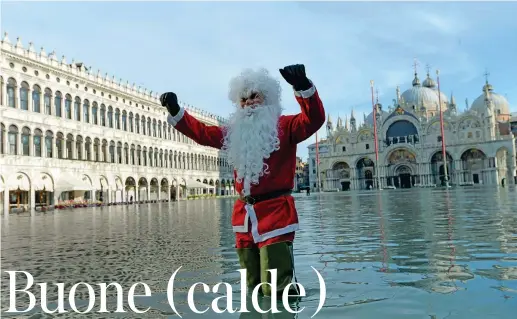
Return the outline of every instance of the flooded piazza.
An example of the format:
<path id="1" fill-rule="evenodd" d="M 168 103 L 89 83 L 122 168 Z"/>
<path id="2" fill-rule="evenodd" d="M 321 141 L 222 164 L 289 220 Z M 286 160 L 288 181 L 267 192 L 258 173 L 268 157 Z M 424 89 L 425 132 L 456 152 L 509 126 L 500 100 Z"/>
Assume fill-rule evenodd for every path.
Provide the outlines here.
<path id="1" fill-rule="evenodd" d="M 515 318 L 517 303 L 517 190 L 513 188 L 488 188 L 386 190 L 366 192 L 347 192 L 295 195 L 302 230 L 298 232 L 294 245 L 297 280 L 304 286 L 307 296 L 292 307 L 306 308 L 298 314 L 223 313 L 219 315 L 209 311 L 201 315 L 194 314 L 186 304 L 188 288 L 198 281 L 213 287 L 218 282 L 232 283 L 234 308 L 240 308 L 239 263 L 235 252 L 230 213 L 235 199 L 209 199 L 153 204 L 83 208 L 42 213 L 3 216 L 1 229 L 2 265 L 2 318 L 88 317 L 179 318 L 170 308 L 167 298 L 167 284 L 173 272 L 180 267 L 174 286 L 176 308 L 183 318 L 310 318 L 317 309 L 320 295 L 318 279 L 311 266 L 318 270 L 325 281 L 327 297 L 323 308 L 314 318 L 499 318 Z M 152 291 L 151 297 L 137 298 L 135 303 L 138 309 L 151 308 L 144 314 L 133 313 L 125 304 L 126 313 L 99 314 L 99 301 L 88 316 L 75 313 L 45 314 L 36 309 L 26 314 L 10 314 L 5 312 L 9 307 L 7 270 L 27 271 L 34 277 L 33 291 L 39 301 L 36 283 L 49 282 L 47 296 L 50 310 L 56 307 L 57 289 L 51 283 L 65 283 L 66 293 L 74 283 L 119 283 L 124 289 L 124 297 L 133 283 L 145 282 Z M 197 309 L 206 309 L 217 295 L 196 292 Z M 18 294 L 17 309 L 25 309 L 29 301 L 26 294 Z M 76 291 L 77 305 L 81 300 L 86 308 L 85 286 Z M 113 312 L 116 308 L 116 298 L 109 298 L 107 308 Z M 20 279 L 16 287 L 25 288 L 26 281 Z M 143 294 L 143 289 L 136 288 L 135 295 Z M 226 305 L 221 300 L 220 309 Z M 248 301 L 248 311 L 253 308 Z"/>

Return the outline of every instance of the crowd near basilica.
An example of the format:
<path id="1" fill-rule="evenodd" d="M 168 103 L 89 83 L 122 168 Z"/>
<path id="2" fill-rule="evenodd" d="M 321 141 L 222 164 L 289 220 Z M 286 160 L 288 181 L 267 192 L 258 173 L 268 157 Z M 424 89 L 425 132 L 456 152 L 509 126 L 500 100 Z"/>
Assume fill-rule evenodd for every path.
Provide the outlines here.
<path id="1" fill-rule="evenodd" d="M 517 115 L 511 114 L 509 103 L 503 95 L 497 94 L 486 73 L 486 82 L 479 85 L 479 95 L 471 104 L 465 98 L 465 106 L 459 105 L 454 96 L 447 97 L 438 85 L 437 80 L 430 76 L 429 69 L 422 82 L 415 66 L 414 78 L 411 87 L 401 93 L 398 87 L 394 93 L 391 105 L 387 108 L 378 101 L 371 106 L 372 112 L 368 115 L 364 114 L 360 126 L 353 109 L 349 117 L 333 119 L 329 114 L 326 126 L 328 136 L 317 144 L 319 151 L 316 155 L 316 143 L 309 146 L 309 182 L 311 187 L 318 189 L 325 191 L 345 191 L 349 190 L 449 186 L 496 185 L 503 186 L 516 183 L 516 155 Z M 440 105 L 443 113 L 445 160 L 443 155 L 440 110 Z M 377 130 L 378 152 L 375 151 L 374 126 Z M 315 162 L 318 154 L 319 165 Z"/>

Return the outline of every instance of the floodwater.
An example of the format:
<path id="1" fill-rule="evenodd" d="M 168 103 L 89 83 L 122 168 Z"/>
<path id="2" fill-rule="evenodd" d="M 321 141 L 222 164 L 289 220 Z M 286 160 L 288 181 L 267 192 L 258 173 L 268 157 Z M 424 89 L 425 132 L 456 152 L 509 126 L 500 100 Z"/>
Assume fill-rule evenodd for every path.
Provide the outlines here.
<path id="1" fill-rule="evenodd" d="M 199 200 L 173 203 L 91 208 L 2 217 L 1 237 L 2 253 L 2 318 L 90 317 L 177 318 L 167 299 L 167 285 L 172 274 L 179 267 L 174 286 L 174 304 L 183 318 L 310 318 L 317 309 L 320 295 L 318 278 L 312 267 L 320 273 L 326 284 L 326 299 L 323 308 L 314 318 L 423 318 L 481 318 L 514 318 L 517 310 L 517 190 L 513 188 L 460 188 L 447 191 L 438 189 L 389 190 L 359 193 L 347 192 L 304 195 L 295 195 L 302 229 L 298 232 L 294 246 L 297 280 L 304 286 L 307 295 L 298 302 L 292 302 L 290 307 L 303 310 L 297 315 L 287 313 L 263 315 L 254 310 L 251 301 L 247 299 L 247 309 L 253 312 L 216 315 L 211 309 L 201 315 L 194 314 L 187 305 L 187 291 L 195 282 L 203 282 L 212 287 L 221 280 L 233 286 L 233 308 L 240 309 L 238 261 L 234 249 L 234 240 L 230 222 L 233 199 Z M 28 271 L 36 283 L 47 282 L 49 286 L 47 294 L 50 310 L 56 307 L 57 291 L 53 283 L 65 283 L 65 305 L 68 305 L 68 293 L 72 285 L 79 282 L 91 283 L 98 298 L 98 283 L 119 283 L 123 288 L 126 313 L 112 314 L 99 313 L 100 299 L 96 299 L 91 315 L 67 313 L 50 315 L 41 313 L 39 289 L 30 289 L 37 297 L 37 307 L 27 314 L 8 314 L 8 270 Z M 126 302 L 129 287 L 138 282 L 144 282 L 150 287 L 151 297 L 136 298 L 137 309 L 151 308 L 144 314 L 133 313 Z M 219 295 L 202 293 L 199 289 L 195 295 L 197 308 L 202 311 Z M 86 309 L 88 295 L 85 285 L 79 285 L 75 297 L 80 311 Z M 29 301 L 27 294 L 19 293 L 16 302 L 19 310 L 25 310 Z M 109 298 L 107 310 L 116 311 L 116 298 Z M 269 299 L 259 299 L 262 309 L 270 308 Z M 27 283 L 20 275 L 16 286 L 21 289 Z M 145 293 L 140 285 L 135 291 L 136 296 Z M 218 305 L 223 309 L 226 304 L 222 299 Z"/>

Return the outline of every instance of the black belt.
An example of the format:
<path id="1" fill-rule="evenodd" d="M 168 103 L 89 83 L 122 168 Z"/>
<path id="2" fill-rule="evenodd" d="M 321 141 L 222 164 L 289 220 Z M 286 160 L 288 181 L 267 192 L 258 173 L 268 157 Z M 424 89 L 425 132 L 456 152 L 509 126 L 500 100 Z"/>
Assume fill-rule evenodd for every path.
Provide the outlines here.
<path id="1" fill-rule="evenodd" d="M 272 192 L 269 193 L 251 196 L 250 195 L 246 196 L 240 196 L 239 199 L 244 202 L 248 204 L 253 205 L 256 203 L 267 200 L 279 197 L 286 195 L 290 195 L 292 192 L 292 190 L 280 190 Z"/>

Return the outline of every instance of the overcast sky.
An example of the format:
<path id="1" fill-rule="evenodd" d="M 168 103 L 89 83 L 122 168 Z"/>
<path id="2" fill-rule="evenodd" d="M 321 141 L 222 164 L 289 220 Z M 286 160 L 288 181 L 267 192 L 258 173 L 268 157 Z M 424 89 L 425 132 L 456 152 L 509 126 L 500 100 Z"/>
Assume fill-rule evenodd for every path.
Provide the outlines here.
<path id="1" fill-rule="evenodd" d="M 486 2 L 452 3 L 318 2 L 253 2 L 188 3 L 184 2 L 21 2 L 11 3 L 2 1 L 1 32 L 8 31 L 11 42 L 20 36 L 24 45 L 33 40 L 36 48 L 44 47 L 47 52 L 56 51 L 59 57 L 65 55 L 68 61 L 74 59 L 110 75 L 137 83 L 155 92 L 174 91 L 182 101 L 225 117 L 233 108 L 227 97 L 229 79 L 245 67 L 265 67 L 278 77 L 278 68 L 295 63 L 304 63 L 309 77 L 315 82 L 328 112 L 333 117 L 349 115 L 353 107 L 358 118 L 371 111 L 370 80 L 375 81 L 381 103 L 387 108 L 395 96 L 395 89 L 398 84 L 403 91 L 411 86 L 414 57 L 420 62 L 419 73 L 422 81 L 425 77 L 425 65 L 430 63 L 432 74 L 439 67 L 441 88 L 449 96 L 453 91 L 460 110 L 464 110 L 466 97 L 471 102 L 482 93 L 485 69 L 490 72 L 489 80 L 496 92 L 507 96 L 513 112 L 517 111 L 517 18 L 517 2 L 497 3 Z M 300 111 L 289 86 L 283 82 L 283 102 L 287 114 Z M 314 136 L 299 146 L 299 156 L 307 158 L 307 144 L 315 142 Z M 326 131 L 322 128 L 320 136 L 324 137 Z"/>

